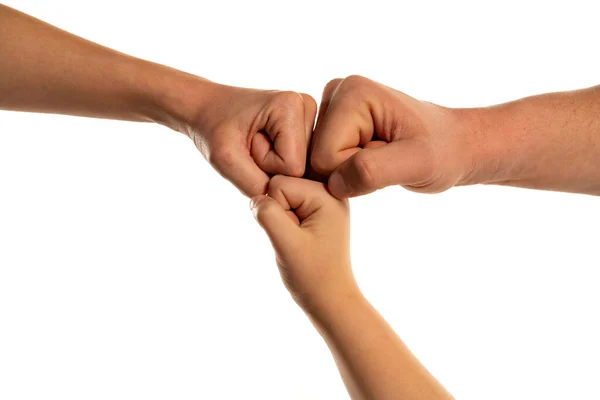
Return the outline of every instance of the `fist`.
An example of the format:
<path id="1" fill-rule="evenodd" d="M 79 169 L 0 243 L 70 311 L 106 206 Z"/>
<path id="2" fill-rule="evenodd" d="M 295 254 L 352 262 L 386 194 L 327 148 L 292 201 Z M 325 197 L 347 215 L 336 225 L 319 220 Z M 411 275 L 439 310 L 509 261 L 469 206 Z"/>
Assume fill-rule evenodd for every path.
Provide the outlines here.
<path id="1" fill-rule="evenodd" d="M 300 177 L 305 171 L 307 147 L 312 133 L 316 111 L 316 102 L 309 95 L 286 91 L 269 91 L 234 87 L 205 82 L 197 92 L 197 101 L 191 100 L 193 106 L 184 131 L 194 142 L 196 146 L 214 168 L 225 178 L 232 182 L 241 192 L 250 197 L 266 193 L 270 175 L 283 174 Z"/>
<path id="2" fill-rule="evenodd" d="M 459 183 L 466 178 L 473 166 L 470 148 L 473 142 L 457 111 L 414 99 L 405 94 L 360 76 L 351 76 L 345 79 L 332 80 L 325 88 L 312 143 L 310 164 L 315 173 L 327 176 L 330 192 L 340 198 L 362 195 L 390 185 L 399 185 L 414 191 L 433 193 L 443 191 Z"/>
<path id="3" fill-rule="evenodd" d="M 297 303 L 303 307 L 314 307 L 353 293 L 357 288 L 350 266 L 349 243 L 349 212 L 347 200 L 339 200 L 329 194 L 324 184 L 309 180 L 284 176 L 275 176 L 271 181 L 267 195 L 253 198 L 251 205 L 257 220 L 267 233 L 275 250 L 276 259 L 283 281 Z"/>

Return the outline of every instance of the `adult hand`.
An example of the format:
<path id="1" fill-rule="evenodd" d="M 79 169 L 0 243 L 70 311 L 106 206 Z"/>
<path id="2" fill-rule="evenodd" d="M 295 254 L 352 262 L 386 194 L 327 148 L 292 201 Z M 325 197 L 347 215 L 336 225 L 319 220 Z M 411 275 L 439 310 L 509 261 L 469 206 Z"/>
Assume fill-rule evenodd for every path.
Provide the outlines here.
<path id="1" fill-rule="evenodd" d="M 360 76 L 351 76 L 345 79 L 333 79 L 325 88 L 312 143 L 311 167 L 318 173 L 329 176 L 329 190 L 336 196 L 342 198 L 362 195 L 390 185 L 401 185 L 410 190 L 422 192 L 440 192 L 460 183 L 471 171 L 474 161 L 470 155 L 474 139 L 456 111 L 414 99 L 405 94 Z"/>
<path id="2" fill-rule="evenodd" d="M 80 38 L 8 7 L 0 6 L 0 109 L 31 112 L 40 112 L 134 121 L 154 121 L 184 133 L 191 137 L 202 153 L 217 170 L 249 197 L 266 192 L 270 174 L 303 175 L 309 138 L 312 132 L 317 105 L 310 96 L 293 92 L 265 91 L 220 85 L 190 74 L 123 54 Z"/>
<path id="3" fill-rule="evenodd" d="M 197 147 L 214 168 L 224 177 L 233 183 L 241 192 L 250 197 L 266 193 L 269 181 L 269 175 L 282 174 L 297 177 L 303 176 L 305 170 L 307 149 L 310 139 L 316 113 L 316 102 L 309 95 L 286 91 L 269 91 L 232 87 L 204 81 L 188 103 L 201 105 L 190 109 L 182 131 L 192 138 Z"/>

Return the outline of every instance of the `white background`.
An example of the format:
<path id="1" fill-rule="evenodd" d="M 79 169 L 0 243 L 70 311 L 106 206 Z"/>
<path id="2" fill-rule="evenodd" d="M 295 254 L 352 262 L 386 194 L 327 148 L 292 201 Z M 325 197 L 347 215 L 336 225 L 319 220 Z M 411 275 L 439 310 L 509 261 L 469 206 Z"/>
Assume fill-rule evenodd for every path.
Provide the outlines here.
<path id="1" fill-rule="evenodd" d="M 0 399 L 343 399 L 348 398 L 324 343 L 281 285 L 269 243 L 249 212 L 246 199 L 207 165 L 188 138 L 158 126 L 64 117 L 1 112 L 0 117 Z M 459 399 L 600 399 L 600 298 L 598 268 L 599 199 L 587 196 L 480 186 L 454 189 L 439 195 L 419 195 L 393 187 L 353 201 L 353 266 L 364 292 L 427 367 Z M 366 2 L 193 1 L 144 2 L 122 1 L 7 1 L 3 2 L 101 44 L 231 85 L 303 91 L 319 98 L 323 85 L 333 78 L 359 73 L 419 98 L 449 106 L 482 106 L 542 92 L 574 89 L 600 83 L 600 62 L 597 2 L 370 1 Z"/>

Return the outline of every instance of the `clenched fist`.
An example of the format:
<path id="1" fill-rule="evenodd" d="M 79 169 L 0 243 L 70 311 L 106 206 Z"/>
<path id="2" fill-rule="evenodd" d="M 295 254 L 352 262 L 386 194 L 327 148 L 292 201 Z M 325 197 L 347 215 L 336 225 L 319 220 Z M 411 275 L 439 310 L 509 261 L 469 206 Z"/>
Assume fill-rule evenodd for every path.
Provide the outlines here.
<path id="1" fill-rule="evenodd" d="M 312 143 L 311 167 L 318 173 L 329 177 L 329 189 L 336 196 L 342 198 L 362 195 L 390 185 L 401 185 L 410 190 L 431 193 L 443 191 L 458 184 L 470 174 L 474 161 L 471 156 L 472 137 L 456 111 L 414 99 L 405 94 L 360 76 L 351 76 L 345 79 L 332 80 L 325 88 Z"/>
<path id="2" fill-rule="evenodd" d="M 313 98 L 308 95 L 287 91 L 271 91 L 232 87 L 203 81 L 196 95 L 196 101 L 188 101 L 192 106 L 182 131 L 192 138 L 197 147 L 213 167 L 224 177 L 233 183 L 241 192 L 250 197 L 265 193 L 269 182 L 269 175 L 282 174 L 298 177 L 304 175 L 307 149 L 312 132 L 316 111 L 316 104 Z"/>
<path id="3" fill-rule="evenodd" d="M 272 243 L 282 278 L 287 288 L 300 306 L 306 308 L 318 307 L 338 297 L 356 293 L 358 289 L 351 270 L 349 246 L 349 216 L 348 201 L 337 199 L 329 194 L 324 184 L 308 180 L 278 175 L 271 180 L 267 196 L 258 196 L 252 199 L 251 206 L 260 225 L 264 228 Z"/>

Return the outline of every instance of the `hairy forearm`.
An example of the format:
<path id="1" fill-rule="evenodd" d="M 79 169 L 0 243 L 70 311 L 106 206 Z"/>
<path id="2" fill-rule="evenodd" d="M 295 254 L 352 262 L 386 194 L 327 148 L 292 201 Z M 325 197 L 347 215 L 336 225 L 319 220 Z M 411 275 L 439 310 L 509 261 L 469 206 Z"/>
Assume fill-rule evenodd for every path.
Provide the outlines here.
<path id="1" fill-rule="evenodd" d="M 452 399 L 452 397 L 419 362 L 387 323 L 360 293 L 357 291 L 348 295 L 337 297 L 305 311 L 330 348 L 345 384 L 352 399 L 361 399 L 378 400 L 382 399 L 423 400 Z"/>
<path id="2" fill-rule="evenodd" d="M 471 126 L 473 140 L 474 166 L 472 172 L 461 184 L 481 183 L 506 185 L 531 188 L 600 195 L 600 86 L 576 91 L 539 95 L 488 108 L 457 110 L 468 122 L 467 126 Z"/>
<path id="3" fill-rule="evenodd" d="M 185 107 L 178 95 L 177 87 L 201 84 L 200 78 L 157 64 L 134 58 L 83 39 L 5 6 L 0 5 L 0 109 L 18 111 L 52 113 L 136 121 L 156 121 L 177 129 L 178 121 L 184 119 Z"/>

